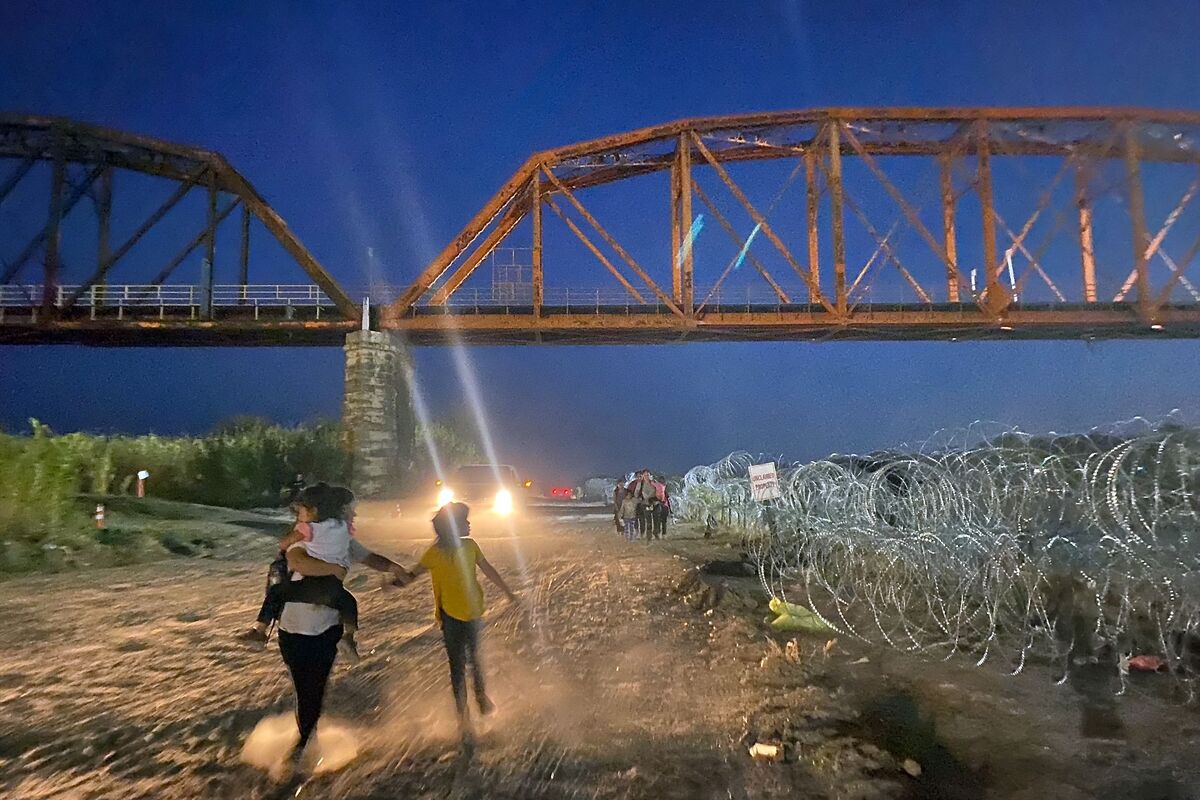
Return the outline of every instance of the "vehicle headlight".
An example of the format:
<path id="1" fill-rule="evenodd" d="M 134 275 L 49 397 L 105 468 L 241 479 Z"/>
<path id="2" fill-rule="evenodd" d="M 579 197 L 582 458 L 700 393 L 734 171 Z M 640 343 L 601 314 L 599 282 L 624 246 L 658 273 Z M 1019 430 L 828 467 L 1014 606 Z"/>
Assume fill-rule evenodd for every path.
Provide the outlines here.
<path id="1" fill-rule="evenodd" d="M 447 486 L 442 486 L 437 495 L 437 504 L 439 507 L 451 502 L 454 500 L 454 493 L 452 489 Z"/>
<path id="2" fill-rule="evenodd" d="M 513 510 L 513 497 L 510 491 L 506 489 L 502 489 L 497 492 L 494 505 L 494 510 L 501 515 L 505 515 L 510 514 Z"/>

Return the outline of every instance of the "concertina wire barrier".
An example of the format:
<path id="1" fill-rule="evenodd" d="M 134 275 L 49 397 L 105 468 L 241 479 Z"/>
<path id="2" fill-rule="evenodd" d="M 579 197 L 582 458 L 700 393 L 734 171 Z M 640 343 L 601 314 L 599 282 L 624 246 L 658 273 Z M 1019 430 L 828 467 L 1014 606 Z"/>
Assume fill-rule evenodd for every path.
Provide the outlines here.
<path id="1" fill-rule="evenodd" d="M 1131 655 L 1159 655 L 1190 701 L 1195 699 L 1200 656 L 1200 428 L 1186 425 L 1176 411 L 1156 425 L 1141 418 L 1079 435 L 1033 435 L 1013 429 L 997 431 L 982 423 L 913 448 L 797 463 L 737 451 L 714 464 L 690 469 L 676 493 L 681 516 L 699 521 L 720 520 L 742 534 L 745 551 L 770 595 L 803 603 L 843 635 L 905 651 L 937 655 L 968 654 L 979 664 L 1000 659 L 1015 675 L 1033 655 L 1061 666 L 1064 682 L 1074 664 L 1111 663 L 1125 692 Z M 756 503 L 751 496 L 747 467 L 776 460 L 782 498 Z"/>

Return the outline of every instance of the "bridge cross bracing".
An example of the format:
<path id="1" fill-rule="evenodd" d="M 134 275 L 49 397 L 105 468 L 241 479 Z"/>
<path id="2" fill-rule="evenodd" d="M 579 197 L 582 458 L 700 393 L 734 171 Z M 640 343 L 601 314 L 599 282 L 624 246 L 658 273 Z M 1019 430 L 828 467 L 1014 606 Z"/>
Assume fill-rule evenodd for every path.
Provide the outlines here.
<path id="1" fill-rule="evenodd" d="M 411 343 L 576 343 L 839 338 L 904 339 L 1171 337 L 1200 335 L 1200 280 L 1190 270 L 1200 245 L 1200 113 L 1102 108 L 980 109 L 831 109 L 684 120 L 533 154 L 409 286 L 371 290 L 374 326 L 402 333 Z M 58 120 L 7 120 L 0 128 L 0 155 L 14 166 L 0 177 L 0 203 L 37 162 L 51 164 L 50 220 L 16 258 L 0 263 L 0 340 L 195 343 L 331 343 L 361 322 L 360 294 L 338 284 L 241 175 L 218 155 Z M 135 170 L 176 182 L 176 192 L 146 220 L 151 227 L 193 188 L 207 194 L 199 232 L 151 278 L 119 287 L 105 282 L 129 246 L 98 245 L 94 274 L 69 286 L 59 286 L 54 227 L 82 197 L 90 197 L 99 216 L 112 201 L 104 179 L 115 169 Z M 174 270 L 193 252 L 211 255 L 218 225 L 240 208 L 243 233 L 253 217 L 287 250 L 310 284 L 250 283 L 243 250 L 237 284 L 219 283 L 202 269 L 200 284 L 172 284 Z M 42 280 L 18 282 L 37 252 L 42 254 Z"/>

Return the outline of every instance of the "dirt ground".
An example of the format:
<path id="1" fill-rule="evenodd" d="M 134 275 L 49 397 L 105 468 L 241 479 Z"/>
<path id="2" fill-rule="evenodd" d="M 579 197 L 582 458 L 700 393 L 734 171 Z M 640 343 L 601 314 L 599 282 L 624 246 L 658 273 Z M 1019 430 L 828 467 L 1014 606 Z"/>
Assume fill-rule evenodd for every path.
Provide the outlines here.
<path id="1" fill-rule="evenodd" d="M 247 546 L 213 556 L 6 581 L 0 641 L 0 798 L 51 798 L 747 798 L 1161 798 L 1200 797 L 1200 715 L 1139 686 L 1122 698 L 1055 685 L 1049 667 L 1033 667 L 1017 677 L 961 659 L 939 662 L 824 637 L 787 641 L 767 635 L 760 593 L 751 579 L 694 578 L 694 564 L 731 555 L 730 547 L 684 532 L 662 544 L 626 543 L 604 521 L 529 518 L 514 523 L 476 520 L 479 545 L 523 593 L 520 609 L 494 599 L 488 619 L 484 653 L 498 716 L 484 724 L 474 748 L 463 748 L 454 727 L 445 658 L 432 618 L 428 580 L 403 589 L 385 589 L 376 573 L 356 572 L 349 582 L 361 602 L 363 663 L 334 666 L 320 745 L 331 763 L 355 755 L 343 768 L 304 779 L 280 779 L 242 760 L 248 739 L 270 750 L 270 733 L 285 735 L 292 704 L 289 681 L 273 640 L 265 651 L 246 650 L 231 638 L 256 612 L 273 539 L 248 527 Z M 360 538 L 378 552 L 411 563 L 429 540 L 427 514 L 370 517 L 359 522 Z M 747 748 L 756 743 L 779 745 L 779 760 L 751 759 Z"/>

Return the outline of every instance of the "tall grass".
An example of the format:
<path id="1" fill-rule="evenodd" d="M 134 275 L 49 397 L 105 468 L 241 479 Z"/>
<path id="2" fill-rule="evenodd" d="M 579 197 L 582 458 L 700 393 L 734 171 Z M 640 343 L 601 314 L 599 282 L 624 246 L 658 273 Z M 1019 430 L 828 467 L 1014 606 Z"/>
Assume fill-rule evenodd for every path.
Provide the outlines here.
<path id="1" fill-rule="evenodd" d="M 79 479 L 79 455 L 72 442 L 51 435 L 48 429 L 34 421 L 31 437 L 0 436 L 0 534 L 6 539 L 24 543 L 41 542 L 62 529 L 66 521 L 71 517 Z"/>
<path id="2" fill-rule="evenodd" d="M 29 435 L 0 434 L 0 570 L 42 562 L 95 541 L 87 508 L 79 496 L 132 494 L 139 470 L 149 471 L 148 493 L 162 499 L 240 508 L 278 505 L 286 488 L 298 473 L 310 481 L 346 482 L 349 460 L 343 447 L 340 426 L 332 422 L 289 428 L 255 418 L 239 418 L 226 423 L 204 437 L 104 436 L 81 433 L 57 435 L 33 419 Z M 433 423 L 429 431 L 447 467 L 479 459 L 479 448 L 453 423 Z M 417 447 L 407 483 L 414 485 L 432 470 L 424 447 Z"/>

